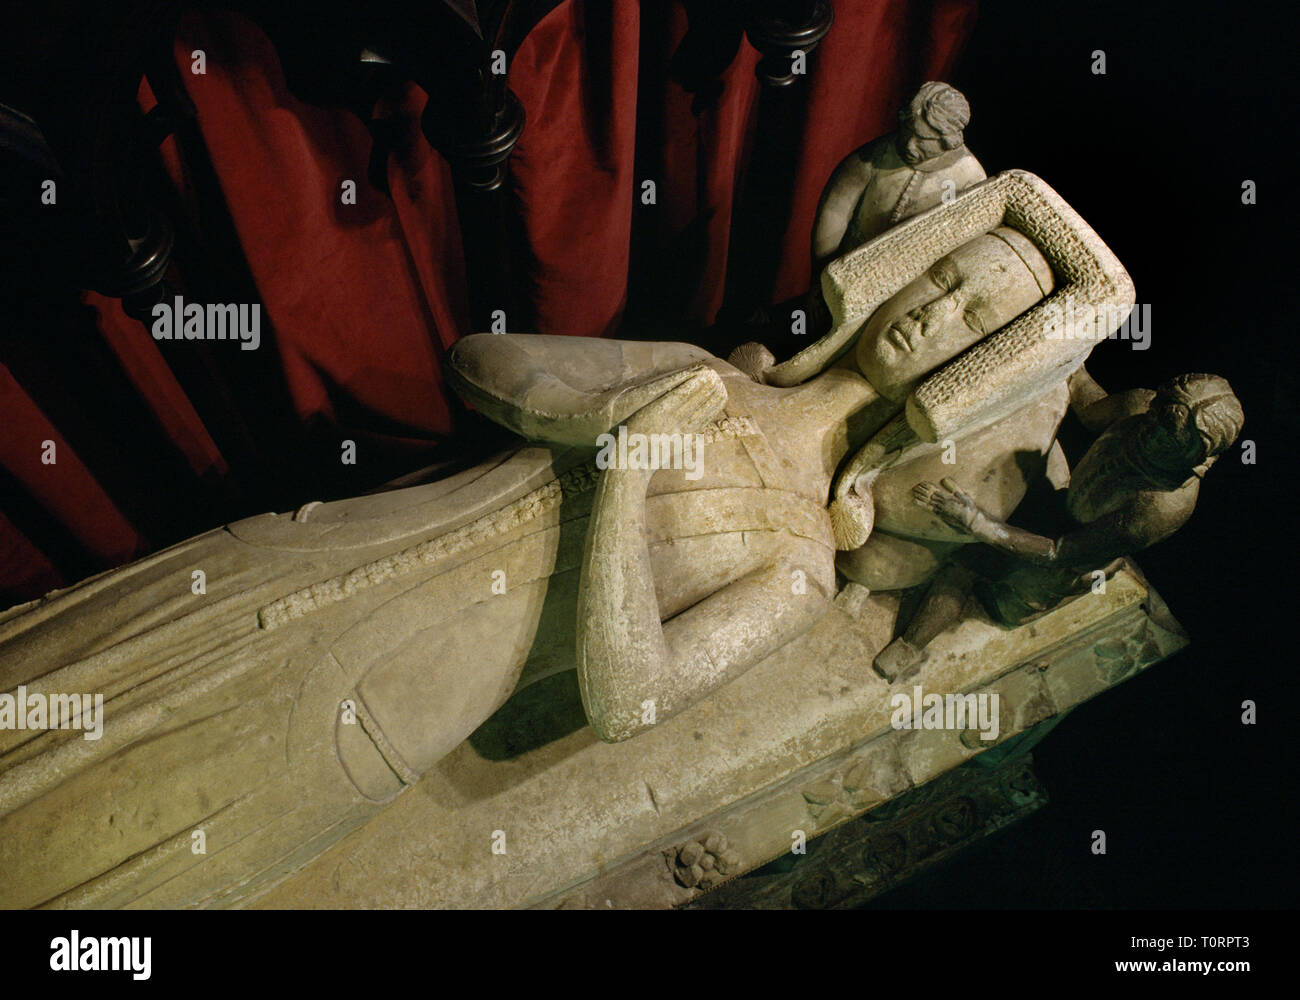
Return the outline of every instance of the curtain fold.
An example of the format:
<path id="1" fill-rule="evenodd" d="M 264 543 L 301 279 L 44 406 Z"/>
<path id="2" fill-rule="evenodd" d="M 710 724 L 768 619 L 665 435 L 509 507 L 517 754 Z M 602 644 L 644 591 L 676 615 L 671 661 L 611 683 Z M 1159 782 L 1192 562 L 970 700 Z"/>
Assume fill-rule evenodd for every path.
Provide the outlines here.
<path id="1" fill-rule="evenodd" d="M 570 1 L 547 13 L 517 51 L 509 73 L 510 85 L 526 108 L 527 124 L 509 163 L 512 215 L 522 234 L 522 257 L 510 271 L 529 315 L 524 319 L 530 332 L 589 336 L 610 334 L 617 328 L 626 301 L 632 215 L 636 186 L 633 170 L 637 94 L 639 3 L 634 0 Z M 523 332 L 507 317 L 512 332 Z"/>

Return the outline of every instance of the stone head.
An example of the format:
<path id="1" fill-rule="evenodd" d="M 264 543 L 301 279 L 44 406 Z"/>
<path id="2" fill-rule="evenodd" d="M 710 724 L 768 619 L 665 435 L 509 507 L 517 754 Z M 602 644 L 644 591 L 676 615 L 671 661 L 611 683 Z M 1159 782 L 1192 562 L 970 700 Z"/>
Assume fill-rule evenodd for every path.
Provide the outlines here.
<path id="1" fill-rule="evenodd" d="M 1211 374 L 1192 373 L 1174 377 L 1158 389 L 1138 438 L 1138 445 L 1146 462 L 1160 469 L 1176 473 L 1201 475 L 1215 459 L 1234 443 L 1244 424 L 1244 415 L 1240 403 L 1226 380 Z"/>
<path id="2" fill-rule="evenodd" d="M 1052 269 L 1031 241 L 1010 227 L 999 227 L 952 250 L 878 308 L 864 326 L 856 348 L 857 367 L 878 392 L 893 400 L 902 400 L 920 379 L 1015 318 L 1054 289 Z"/>
<path id="3" fill-rule="evenodd" d="M 970 107 L 965 97 L 953 87 L 941 82 L 926 82 L 899 115 L 898 150 L 903 160 L 913 167 L 963 145 L 963 131 L 970 119 Z"/>

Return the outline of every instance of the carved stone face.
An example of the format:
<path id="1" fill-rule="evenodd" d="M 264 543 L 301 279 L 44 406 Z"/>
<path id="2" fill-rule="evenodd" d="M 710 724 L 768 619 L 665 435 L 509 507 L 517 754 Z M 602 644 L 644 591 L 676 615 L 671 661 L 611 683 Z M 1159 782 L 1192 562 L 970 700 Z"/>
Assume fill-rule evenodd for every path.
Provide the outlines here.
<path id="1" fill-rule="evenodd" d="M 899 155 L 907 165 L 914 167 L 947 151 L 940 134 L 926 123 L 919 115 L 908 115 L 902 120 L 897 142 Z"/>
<path id="2" fill-rule="evenodd" d="M 879 393 L 893 400 L 903 399 L 918 380 L 1024 312 L 1052 289 L 1051 269 L 1029 240 L 1012 230 L 1000 227 L 957 248 L 879 307 L 865 325 L 857 346 L 857 367 Z"/>
<path id="3" fill-rule="evenodd" d="M 1190 471 L 1211 456 L 1212 442 L 1197 429 L 1187 406 L 1157 397 L 1149 413 L 1149 419 L 1143 422 L 1138 431 L 1138 445 L 1147 461 L 1161 469 Z"/>

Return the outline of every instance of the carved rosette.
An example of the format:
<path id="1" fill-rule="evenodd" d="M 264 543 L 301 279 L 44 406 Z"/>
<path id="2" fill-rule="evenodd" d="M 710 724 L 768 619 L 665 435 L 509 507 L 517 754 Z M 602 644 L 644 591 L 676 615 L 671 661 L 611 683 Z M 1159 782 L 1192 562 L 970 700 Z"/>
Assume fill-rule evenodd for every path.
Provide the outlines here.
<path id="1" fill-rule="evenodd" d="M 1139 628 L 1128 637 L 1113 637 L 1102 640 L 1093 649 L 1096 670 L 1099 678 L 1109 685 L 1117 683 L 1131 674 L 1140 666 L 1144 666 L 1161 659 L 1161 651 L 1145 619 Z"/>
<path id="2" fill-rule="evenodd" d="M 683 887 L 705 889 L 740 871 L 742 862 L 740 856 L 729 847 L 725 835 L 718 831 L 707 831 L 698 838 L 686 841 L 669 854 L 669 861 L 676 881 Z"/>
<path id="3" fill-rule="evenodd" d="M 1002 794 L 1011 806 L 1018 808 L 1043 799 L 1045 794 L 1033 770 L 1033 758 L 1027 754 L 1008 763 L 1003 772 L 1002 783 Z"/>
<path id="4" fill-rule="evenodd" d="M 803 878 L 791 888 L 791 901 L 793 906 L 803 909 L 822 909 L 831 905 L 844 894 L 835 873 L 831 871 L 817 871 Z"/>
<path id="5" fill-rule="evenodd" d="M 907 841 L 900 833 L 891 832 L 870 840 L 862 852 L 863 872 L 862 884 L 884 883 L 894 878 L 906 866 L 908 859 Z"/>
<path id="6" fill-rule="evenodd" d="M 911 783 L 901 772 L 878 754 L 865 754 L 849 761 L 844 768 L 825 780 L 819 781 L 802 789 L 801 793 L 810 816 L 815 821 L 817 829 L 825 829 L 844 819 L 855 815 L 906 788 Z"/>
<path id="7" fill-rule="evenodd" d="M 775 88 L 788 87 L 797 81 L 791 67 L 791 57 L 795 51 L 810 53 L 829 32 L 834 21 L 834 13 L 830 0 L 765 0 L 755 4 L 747 20 L 745 31 L 750 43 L 764 55 L 755 68 L 756 75 L 767 86 Z"/>
<path id="8" fill-rule="evenodd" d="M 962 796 L 945 803 L 934 811 L 930 819 L 930 826 L 933 836 L 938 843 L 944 846 L 964 840 L 972 834 L 977 826 L 977 818 L 976 805 L 971 798 Z"/>

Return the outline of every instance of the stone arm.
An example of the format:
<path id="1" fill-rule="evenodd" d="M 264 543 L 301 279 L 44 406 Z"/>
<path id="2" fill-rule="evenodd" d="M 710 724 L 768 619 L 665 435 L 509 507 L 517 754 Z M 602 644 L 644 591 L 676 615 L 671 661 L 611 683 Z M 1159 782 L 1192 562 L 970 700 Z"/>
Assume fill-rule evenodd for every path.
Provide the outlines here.
<path id="1" fill-rule="evenodd" d="M 615 339 L 523 334 L 473 334 L 458 341 L 450 350 L 444 376 L 460 396 L 490 419 L 529 440 L 576 446 L 594 447 L 597 438 L 686 378 L 686 369 L 715 359 L 704 349 L 683 343 L 622 341 Z"/>
<path id="2" fill-rule="evenodd" d="M 952 479 L 944 479 L 941 486 L 926 482 L 918 483 L 913 490 L 914 501 L 931 510 L 948 524 L 971 535 L 974 539 L 1039 566 L 1083 569 L 1102 565 L 1116 558 L 1140 551 L 1174 533 L 1189 518 L 1195 503 L 1196 489 L 1175 492 L 1141 491 L 1129 503 L 1084 525 L 1072 529 L 1053 539 L 1009 525 L 987 514 Z"/>
<path id="3" fill-rule="evenodd" d="M 1093 378 L 1083 365 L 1070 376 L 1068 383 L 1071 411 L 1090 432 L 1099 433 L 1118 421 L 1147 411 L 1156 394 L 1152 389 L 1135 389 L 1109 395 Z"/>
<path id="4" fill-rule="evenodd" d="M 870 181 L 873 170 L 872 155 L 877 143 L 871 143 L 849 154 L 836 168 L 822 192 L 815 218 L 812 233 L 813 288 L 820 289 L 819 278 L 822 267 L 837 254 L 861 197 Z"/>
<path id="5" fill-rule="evenodd" d="M 645 470 L 612 468 L 602 471 L 589 524 L 578 599 L 577 669 L 584 710 L 596 734 L 606 742 L 622 741 L 682 711 L 807 630 L 828 610 L 834 591 L 833 553 L 808 542 L 790 545 L 789 556 L 728 585 L 664 623 L 661 619 L 645 530 L 646 490 L 653 473 Z M 725 389 L 710 369 L 665 397 L 677 404 L 704 395 L 689 420 L 683 406 L 675 406 L 679 419 L 651 422 L 631 418 L 629 431 L 661 432 L 660 426 L 691 426 L 716 415 L 717 405 L 708 403 L 708 397 Z M 797 570 L 803 570 L 803 586 L 796 586 Z"/>

